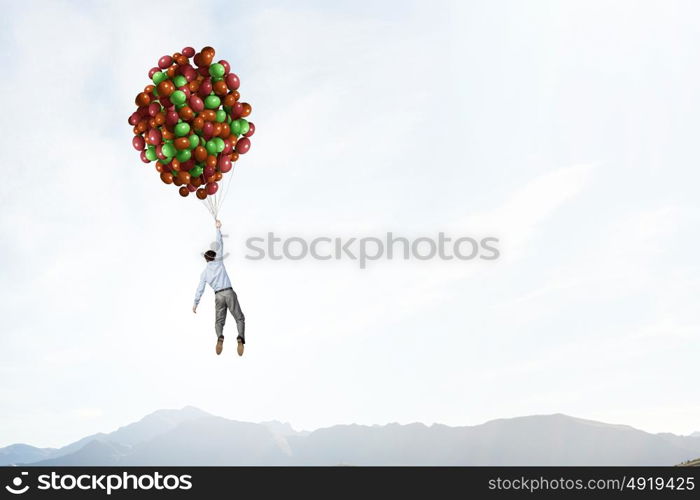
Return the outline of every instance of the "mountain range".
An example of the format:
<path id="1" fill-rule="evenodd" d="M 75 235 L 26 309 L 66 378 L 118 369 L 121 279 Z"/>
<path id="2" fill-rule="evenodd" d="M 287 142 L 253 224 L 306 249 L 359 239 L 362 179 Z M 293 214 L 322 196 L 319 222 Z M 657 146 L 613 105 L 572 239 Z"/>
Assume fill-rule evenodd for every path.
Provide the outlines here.
<path id="1" fill-rule="evenodd" d="M 607 424 L 558 414 L 530 416 L 495 420 L 476 426 L 453 427 L 436 424 L 338 425 L 309 432 L 297 432 L 288 424 L 277 422 L 249 423 L 222 418 L 190 406 L 177 410 L 160 410 L 113 432 L 94 434 L 60 448 L 38 448 L 23 443 L 0 448 L 0 465 L 70 466 L 191 465 L 546 465 L 673 465 L 700 457 L 700 435 L 651 434 L 628 426 Z"/>

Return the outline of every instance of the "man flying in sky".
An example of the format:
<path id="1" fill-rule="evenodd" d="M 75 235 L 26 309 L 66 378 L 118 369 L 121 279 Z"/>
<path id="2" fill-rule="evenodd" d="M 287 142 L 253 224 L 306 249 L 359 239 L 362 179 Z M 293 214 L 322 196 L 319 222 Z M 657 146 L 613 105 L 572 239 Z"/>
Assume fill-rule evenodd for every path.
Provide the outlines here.
<path id="1" fill-rule="evenodd" d="M 215 330 L 217 337 L 216 352 L 217 356 L 222 353 L 224 339 L 223 328 L 226 320 L 227 310 L 231 312 L 237 324 L 238 333 L 237 340 L 237 351 L 239 356 L 243 356 L 245 340 L 245 319 L 235 292 L 232 287 L 223 262 L 223 241 L 221 231 L 221 222 L 216 220 L 218 250 L 221 256 L 217 258 L 217 253 L 211 249 L 204 253 L 204 257 L 207 262 L 206 266 L 201 275 L 199 285 L 194 298 L 193 312 L 197 313 L 197 307 L 205 289 L 205 285 L 209 284 L 215 293 Z"/>

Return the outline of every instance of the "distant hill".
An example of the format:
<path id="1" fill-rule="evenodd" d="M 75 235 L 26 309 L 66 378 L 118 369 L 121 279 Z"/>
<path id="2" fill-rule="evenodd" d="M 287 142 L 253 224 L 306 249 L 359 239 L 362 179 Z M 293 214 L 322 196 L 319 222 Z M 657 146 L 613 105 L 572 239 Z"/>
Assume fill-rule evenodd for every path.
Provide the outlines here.
<path id="1" fill-rule="evenodd" d="M 259 424 L 236 421 L 214 416 L 192 407 L 179 410 L 161 410 L 108 434 L 95 434 L 60 449 L 46 449 L 15 445 L 0 450 L 0 457 L 15 457 L 10 463 L 47 466 L 80 465 L 429 465 L 670 465 L 682 463 L 700 456 L 700 437 L 652 434 L 622 425 L 612 425 L 558 414 L 495 420 L 481 425 L 461 427 L 415 424 L 404 425 L 396 424 L 368 426 L 354 425 L 339 425 L 307 433 L 297 432 L 287 424 L 272 421 Z"/>

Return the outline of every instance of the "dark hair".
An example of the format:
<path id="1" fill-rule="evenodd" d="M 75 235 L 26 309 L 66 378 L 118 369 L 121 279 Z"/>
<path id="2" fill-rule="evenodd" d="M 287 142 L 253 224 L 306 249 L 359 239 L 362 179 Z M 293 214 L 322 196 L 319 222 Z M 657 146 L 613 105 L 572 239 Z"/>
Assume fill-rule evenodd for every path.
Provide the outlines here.
<path id="1" fill-rule="evenodd" d="M 215 260 L 216 256 L 216 252 L 212 250 L 209 250 L 204 253 L 204 257 L 207 262 L 211 262 L 211 261 Z"/>

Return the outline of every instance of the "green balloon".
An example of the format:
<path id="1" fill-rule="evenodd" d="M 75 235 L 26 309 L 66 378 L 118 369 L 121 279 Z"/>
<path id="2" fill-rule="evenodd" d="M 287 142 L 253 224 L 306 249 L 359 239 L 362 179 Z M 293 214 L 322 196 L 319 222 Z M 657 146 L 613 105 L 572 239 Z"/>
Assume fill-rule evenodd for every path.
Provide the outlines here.
<path id="1" fill-rule="evenodd" d="M 151 161 L 155 161 L 157 159 L 157 155 L 155 147 L 151 145 L 152 146 L 148 146 L 148 147 L 145 154 L 146 158 Z"/>
<path id="2" fill-rule="evenodd" d="M 216 121 L 220 123 L 223 123 L 226 119 L 226 112 L 223 110 L 220 109 L 216 111 Z"/>
<path id="3" fill-rule="evenodd" d="M 174 130 L 176 136 L 179 137 L 183 137 L 189 134 L 190 132 L 190 126 L 187 122 L 182 122 L 175 125 Z"/>
<path id="4" fill-rule="evenodd" d="M 225 147 L 225 143 L 220 137 L 216 137 L 211 140 L 216 144 L 217 153 L 221 153 Z"/>
<path id="5" fill-rule="evenodd" d="M 207 143 L 205 147 L 207 151 L 210 155 L 216 155 L 218 152 L 218 147 L 216 141 L 212 139 Z"/>
<path id="6" fill-rule="evenodd" d="M 209 95 L 211 96 L 207 96 L 205 100 L 205 104 L 206 108 L 211 109 L 215 109 L 219 107 L 221 103 L 220 99 L 218 96 L 214 95 Z"/>
<path id="7" fill-rule="evenodd" d="M 188 161 L 191 157 L 191 151 L 186 149 L 178 151 L 178 152 L 176 156 L 177 158 L 180 162 L 184 162 Z"/>
<path id="8" fill-rule="evenodd" d="M 216 64 L 212 64 L 209 68 L 209 72 L 211 76 L 215 78 L 219 78 L 223 77 L 225 73 L 225 69 L 223 65 L 219 63 L 214 63 Z"/>
<path id="9" fill-rule="evenodd" d="M 238 120 L 241 122 L 240 131 L 241 129 L 240 134 L 243 135 L 244 135 L 249 131 L 250 127 L 248 122 L 247 121 L 247 120 L 241 118 L 241 119 Z"/>
<path id="10" fill-rule="evenodd" d="M 167 143 L 163 145 L 161 150 L 163 154 L 164 155 L 169 158 L 172 158 L 176 153 L 176 149 L 174 145 L 170 143 Z"/>
<path id="11" fill-rule="evenodd" d="M 167 157 L 163 160 L 160 161 L 164 164 L 168 164 L 172 161 L 172 157 Z"/>
<path id="12" fill-rule="evenodd" d="M 231 122 L 230 129 L 231 129 L 231 133 L 237 135 L 241 135 L 241 129 L 242 123 L 241 125 L 240 119 Z"/>
<path id="13" fill-rule="evenodd" d="M 152 91 L 155 96 L 158 97 L 159 95 L 158 90 L 157 92 L 157 87 L 154 87 L 153 91 Z"/>
<path id="14" fill-rule="evenodd" d="M 181 105 L 185 103 L 187 99 L 187 97 L 185 93 L 181 90 L 176 90 L 171 94 L 170 99 L 173 104 L 177 105 Z"/>
<path id="15" fill-rule="evenodd" d="M 161 82 L 168 79 L 168 77 L 167 73 L 163 72 L 158 72 L 153 75 L 153 81 L 155 85 L 157 85 Z"/>
<path id="16" fill-rule="evenodd" d="M 176 88 L 184 87 L 187 83 L 187 79 L 182 75 L 178 75 L 173 78 L 173 82 Z"/>
<path id="17" fill-rule="evenodd" d="M 224 80 L 223 79 L 223 77 L 213 77 L 212 80 L 212 82 L 216 82 Z"/>
<path id="18" fill-rule="evenodd" d="M 199 165 L 191 169 L 190 172 L 191 177 L 199 177 L 203 172 L 203 166 Z"/>
<path id="19" fill-rule="evenodd" d="M 200 141 L 199 136 L 196 134 L 192 134 L 189 138 L 190 148 L 195 148 L 199 145 Z"/>

